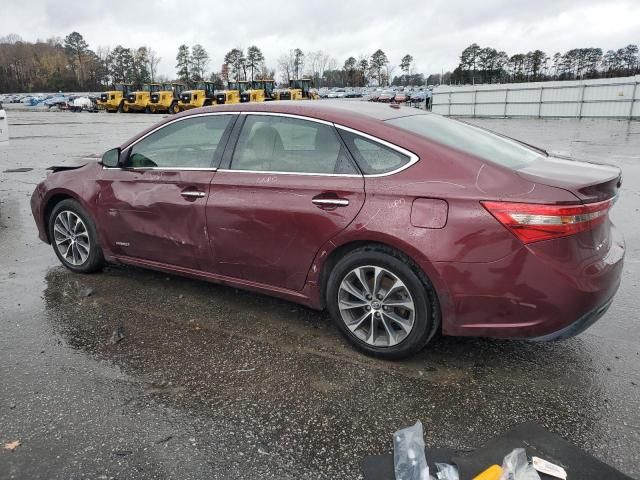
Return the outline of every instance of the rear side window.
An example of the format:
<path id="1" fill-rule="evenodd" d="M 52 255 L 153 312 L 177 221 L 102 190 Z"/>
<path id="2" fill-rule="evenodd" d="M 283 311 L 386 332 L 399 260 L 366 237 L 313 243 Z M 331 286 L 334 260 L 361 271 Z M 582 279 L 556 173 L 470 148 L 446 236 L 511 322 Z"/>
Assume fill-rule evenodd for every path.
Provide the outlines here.
<path id="1" fill-rule="evenodd" d="M 544 156 L 541 153 L 515 141 L 465 123 L 433 114 L 424 114 L 390 119 L 385 122 L 415 133 L 423 137 L 497 164 L 514 169 L 520 168 Z"/>
<path id="2" fill-rule="evenodd" d="M 293 173 L 339 174 L 358 174 L 333 126 L 300 119 L 281 116 L 248 115 L 239 137 L 230 168 L 237 170 L 266 171 Z"/>
<path id="3" fill-rule="evenodd" d="M 408 164 L 411 160 L 409 156 L 378 142 L 347 131 L 341 130 L 340 134 L 348 145 L 349 149 L 356 159 L 361 171 L 366 175 L 385 174 L 399 169 Z"/>

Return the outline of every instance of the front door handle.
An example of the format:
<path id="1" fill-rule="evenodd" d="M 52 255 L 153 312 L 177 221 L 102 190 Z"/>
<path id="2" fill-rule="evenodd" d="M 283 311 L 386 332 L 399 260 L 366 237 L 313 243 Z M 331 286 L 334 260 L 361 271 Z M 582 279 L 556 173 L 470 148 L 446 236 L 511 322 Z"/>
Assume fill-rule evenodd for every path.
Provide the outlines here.
<path id="1" fill-rule="evenodd" d="M 204 192 L 191 190 L 187 190 L 187 191 L 180 192 L 183 197 L 192 198 L 196 198 L 205 197 L 206 194 Z"/>

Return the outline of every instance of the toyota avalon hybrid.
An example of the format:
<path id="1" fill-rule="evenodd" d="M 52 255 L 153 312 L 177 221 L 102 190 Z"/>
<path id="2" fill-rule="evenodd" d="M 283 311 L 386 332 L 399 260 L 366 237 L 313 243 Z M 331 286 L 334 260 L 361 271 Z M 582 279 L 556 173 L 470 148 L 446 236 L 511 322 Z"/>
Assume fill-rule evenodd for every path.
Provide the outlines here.
<path id="1" fill-rule="evenodd" d="M 169 118 L 101 156 L 77 166 L 55 167 L 33 193 L 31 204 L 41 240 L 51 244 L 61 263 L 74 272 L 97 272 L 105 262 L 121 262 L 269 294 L 316 309 L 327 309 L 345 338 L 364 353 L 386 358 L 401 358 L 421 350 L 435 334 L 547 340 L 564 339 L 585 330 L 607 310 L 619 285 L 625 245 L 609 217 L 621 184 L 621 172 L 615 167 L 555 158 L 544 151 L 467 124 L 416 109 L 366 103 L 274 102 L 220 106 L 192 110 Z"/>

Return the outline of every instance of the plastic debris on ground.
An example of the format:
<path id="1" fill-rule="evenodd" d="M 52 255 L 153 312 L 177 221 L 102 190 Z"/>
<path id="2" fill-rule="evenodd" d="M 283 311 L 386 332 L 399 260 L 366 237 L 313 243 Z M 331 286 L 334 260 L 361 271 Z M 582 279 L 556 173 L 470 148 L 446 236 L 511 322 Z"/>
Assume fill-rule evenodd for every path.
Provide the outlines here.
<path id="1" fill-rule="evenodd" d="M 507 455 L 504 458 L 502 466 L 503 472 L 500 480 L 541 480 L 537 472 L 529 462 L 527 456 L 526 451 L 522 448 L 517 448 Z"/>
<path id="2" fill-rule="evenodd" d="M 394 470 L 396 480 L 429 480 L 429 469 L 425 455 L 425 448 L 422 423 L 419 420 L 415 425 L 400 430 L 394 433 Z"/>
<path id="3" fill-rule="evenodd" d="M 453 465 L 442 463 L 436 463 L 435 465 L 438 471 L 436 475 L 436 480 L 459 480 L 459 476 L 458 469 Z"/>

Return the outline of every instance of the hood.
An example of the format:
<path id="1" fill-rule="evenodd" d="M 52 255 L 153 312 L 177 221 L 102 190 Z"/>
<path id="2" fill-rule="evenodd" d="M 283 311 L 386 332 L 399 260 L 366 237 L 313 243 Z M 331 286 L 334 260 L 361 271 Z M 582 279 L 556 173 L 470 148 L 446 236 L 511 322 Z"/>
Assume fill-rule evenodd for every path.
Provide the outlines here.
<path id="1" fill-rule="evenodd" d="M 102 159 L 102 154 L 95 153 L 86 156 L 80 159 L 77 159 L 68 165 L 63 165 L 51 166 L 45 169 L 54 173 L 64 171 L 73 170 L 81 168 L 92 162 L 98 162 Z"/>

